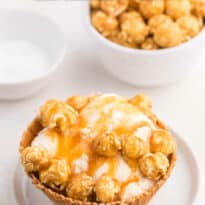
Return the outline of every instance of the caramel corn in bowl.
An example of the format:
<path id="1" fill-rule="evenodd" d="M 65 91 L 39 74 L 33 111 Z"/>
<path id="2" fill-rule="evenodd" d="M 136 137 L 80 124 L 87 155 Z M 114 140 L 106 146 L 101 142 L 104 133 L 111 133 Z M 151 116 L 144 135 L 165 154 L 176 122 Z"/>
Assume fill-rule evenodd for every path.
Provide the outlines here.
<path id="1" fill-rule="evenodd" d="M 139 86 L 146 87 L 162 86 L 175 83 L 183 79 L 191 70 L 195 68 L 197 62 L 205 50 L 203 46 L 205 42 L 204 20 L 205 14 L 205 5 L 204 0 L 90 0 L 84 8 L 86 27 L 93 43 L 96 47 L 95 56 L 97 52 L 105 69 L 106 69 L 117 78 L 128 83 Z"/>
<path id="2" fill-rule="evenodd" d="M 39 115 L 33 120 L 24 133 L 20 146 L 21 161 L 25 171 L 32 180 L 33 184 L 47 195 L 54 204 L 58 205 L 62 204 L 66 205 L 75 204 L 129 204 L 134 203 L 138 205 L 146 205 L 164 183 L 170 175 L 174 166 L 176 158 L 176 151 L 174 138 L 169 131 L 157 118 L 151 111 L 151 102 L 149 98 L 141 94 L 129 99 L 113 94 L 101 94 L 87 97 L 77 96 L 71 97 L 65 101 L 55 100 L 50 100 L 40 107 Z"/>

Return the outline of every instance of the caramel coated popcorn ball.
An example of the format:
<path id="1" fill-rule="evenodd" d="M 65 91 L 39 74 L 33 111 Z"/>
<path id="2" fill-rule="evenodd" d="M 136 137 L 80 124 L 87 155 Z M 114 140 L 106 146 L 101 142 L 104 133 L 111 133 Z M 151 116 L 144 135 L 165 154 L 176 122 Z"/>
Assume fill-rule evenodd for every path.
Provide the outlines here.
<path id="1" fill-rule="evenodd" d="M 59 160 L 52 160 L 50 166 L 49 165 L 48 169 L 45 169 L 39 172 L 39 177 L 42 183 L 55 190 L 60 191 L 64 190 L 67 184 L 71 172 L 70 168 L 67 163 L 66 160 L 62 159 L 57 159 Z"/>
<path id="2" fill-rule="evenodd" d="M 54 128 L 58 128 L 61 131 L 63 131 L 68 127 L 76 122 L 78 114 L 72 107 L 67 104 L 66 103 L 55 100 L 50 100 L 44 104 L 40 109 L 40 116 L 41 122 L 44 127 Z"/>
<path id="3" fill-rule="evenodd" d="M 148 38 L 142 43 L 141 48 L 145 50 L 153 50 L 158 49 L 158 45 L 156 44 L 152 38 Z"/>
<path id="4" fill-rule="evenodd" d="M 168 131 L 164 130 L 158 130 L 154 132 L 150 140 L 151 153 L 152 152 L 160 152 L 166 155 L 172 154 L 175 150 L 175 143 L 172 136 Z"/>
<path id="5" fill-rule="evenodd" d="M 172 23 L 172 21 L 171 17 L 168 16 L 164 14 L 162 14 L 154 16 L 149 19 L 148 23 L 150 30 L 151 33 L 154 33 L 157 28 L 162 24 L 167 24 Z"/>
<path id="6" fill-rule="evenodd" d="M 129 3 L 128 8 L 133 9 L 139 9 L 139 4 L 140 0 L 129 0 Z"/>
<path id="7" fill-rule="evenodd" d="M 120 151 L 121 147 L 121 143 L 119 137 L 113 133 L 105 133 L 103 134 L 98 136 L 94 139 L 93 144 L 94 149 L 97 154 L 108 157 L 111 157 L 116 155 L 119 149 Z"/>
<path id="8" fill-rule="evenodd" d="M 79 111 L 87 105 L 89 100 L 87 97 L 79 96 L 73 96 L 69 98 L 66 100 L 66 103 L 72 107 L 76 110 Z"/>
<path id="9" fill-rule="evenodd" d="M 120 23 L 124 23 L 125 21 L 132 20 L 132 19 L 139 20 L 143 21 L 142 15 L 138 12 L 136 11 L 130 10 L 132 11 L 125 12 L 121 15 L 120 16 Z"/>
<path id="10" fill-rule="evenodd" d="M 164 2 L 164 0 L 141 0 L 139 3 L 139 9 L 142 14 L 145 18 L 149 18 L 153 16 L 158 15 L 163 13 L 165 7 Z"/>
<path id="11" fill-rule="evenodd" d="M 127 9 L 129 2 L 129 0 L 101 0 L 100 2 L 100 6 L 102 10 L 112 16 L 117 16 Z"/>
<path id="12" fill-rule="evenodd" d="M 196 12 L 197 16 L 201 16 L 205 17 L 205 0 L 191 0 L 194 1 L 193 3 L 195 14 Z"/>
<path id="13" fill-rule="evenodd" d="M 184 36 L 183 31 L 179 26 L 177 23 L 173 22 L 174 23 L 164 23 L 157 27 L 154 33 L 154 40 L 157 44 L 158 45 L 163 48 L 168 48 L 173 47 L 178 45 L 184 41 Z"/>
<path id="14" fill-rule="evenodd" d="M 137 95 L 134 97 L 130 99 L 129 100 L 130 103 L 143 110 L 150 110 L 152 108 L 152 104 L 151 99 L 147 96 L 143 94 L 138 94 L 140 95 Z"/>
<path id="15" fill-rule="evenodd" d="M 178 19 L 178 18 L 183 16 L 186 15 L 190 14 L 191 10 L 191 4 L 190 0 L 166 0 L 166 13 L 171 17 L 174 19 Z"/>
<path id="16" fill-rule="evenodd" d="M 105 37 L 109 40 L 124 47 L 147 50 L 152 50 L 168 48 L 177 46 L 189 40 L 197 35 L 202 30 L 204 25 L 203 21 L 203 17 L 205 17 L 205 0 L 97 0 L 91 0 L 91 20 L 94 27 Z"/>
<path id="17" fill-rule="evenodd" d="M 96 28 L 99 32 L 101 32 L 104 36 L 108 36 L 118 28 L 118 22 L 116 18 L 105 13 L 105 12 L 98 10 L 100 11 L 93 12 L 92 17 L 92 23 Z"/>
<path id="18" fill-rule="evenodd" d="M 120 191 L 120 187 L 119 183 L 110 177 L 111 176 L 106 175 L 102 175 L 97 181 L 95 186 L 95 190 L 97 199 L 97 201 L 104 202 L 110 202 L 116 200 L 117 200 L 119 191 Z"/>
<path id="19" fill-rule="evenodd" d="M 144 176 L 152 180 L 157 180 L 164 176 L 166 173 L 168 169 L 169 165 L 169 161 L 165 155 L 159 152 L 153 154 L 149 153 L 143 156 L 139 161 L 139 166 L 140 170 Z"/>
<path id="20" fill-rule="evenodd" d="M 45 149 L 37 147 L 27 147 L 22 151 L 21 158 L 22 164 L 23 164 L 26 171 L 29 172 L 33 172 L 38 171 L 42 169 L 47 167 L 49 165 L 49 161 L 50 157 L 48 153 Z"/>
<path id="21" fill-rule="evenodd" d="M 124 14 L 122 14 L 126 16 L 127 17 L 122 16 L 121 19 L 123 19 L 121 24 L 121 28 L 122 32 L 126 33 L 128 38 L 130 38 L 138 44 L 143 43 L 145 39 L 149 32 L 149 28 L 148 27 L 143 20 L 136 14 L 137 15 L 133 15 L 133 11 L 131 11 L 131 15 L 134 17 L 129 17 L 129 12 Z"/>
<path id="22" fill-rule="evenodd" d="M 184 31 L 184 35 L 186 35 L 186 38 L 189 39 L 192 37 L 193 37 L 199 33 L 202 27 L 202 24 L 198 18 L 192 15 L 188 15 L 186 16 L 180 17 L 177 21 L 178 24 L 180 28 Z"/>
<path id="23" fill-rule="evenodd" d="M 114 42 L 125 47 L 132 48 L 136 48 L 137 46 L 137 45 L 132 38 L 131 38 L 124 32 L 120 32 L 116 33 L 113 35 L 111 35 L 107 38 L 110 40 L 113 42 Z"/>
<path id="24" fill-rule="evenodd" d="M 90 3 L 91 8 L 96 9 L 100 7 L 100 0 L 91 0 Z"/>
<path id="25" fill-rule="evenodd" d="M 91 195 L 93 191 L 94 186 L 94 182 L 92 178 L 92 177 L 89 176 L 83 173 L 81 174 L 73 175 L 69 181 L 68 185 L 67 186 L 66 191 L 68 196 L 74 199 L 82 200 L 83 201 L 87 201 Z"/>
<path id="26" fill-rule="evenodd" d="M 134 135 L 130 135 L 132 136 L 125 137 L 124 142 L 123 140 L 122 150 L 124 155 L 129 158 L 133 159 L 137 159 L 145 154 L 149 151 L 148 147 L 145 141 Z"/>

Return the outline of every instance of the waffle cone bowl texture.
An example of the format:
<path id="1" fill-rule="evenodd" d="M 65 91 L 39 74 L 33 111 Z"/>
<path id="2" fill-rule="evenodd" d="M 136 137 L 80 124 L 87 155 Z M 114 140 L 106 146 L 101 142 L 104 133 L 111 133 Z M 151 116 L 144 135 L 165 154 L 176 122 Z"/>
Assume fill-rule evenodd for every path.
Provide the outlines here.
<path id="1" fill-rule="evenodd" d="M 114 205 L 122 204 L 133 205 L 131 204 L 138 205 L 147 205 L 154 195 L 159 190 L 169 177 L 174 167 L 176 159 L 176 149 L 172 153 L 167 156 L 169 162 L 169 166 L 167 169 L 165 174 L 155 181 L 155 183 L 148 189 L 142 193 L 125 199 L 121 199 L 113 201 L 102 202 L 95 200 L 97 199 L 84 201 L 85 200 L 74 199 L 68 196 L 63 192 L 54 190 L 54 189 L 41 182 L 37 173 L 35 172 L 31 172 L 25 169 L 26 174 L 31 178 L 33 184 L 39 189 L 56 205 L 94 205 L 101 204 L 101 205 L 105 204 Z M 23 134 L 20 144 L 20 148 L 19 148 L 21 156 L 22 157 L 23 152 L 26 148 L 31 146 L 32 142 L 44 128 L 42 124 L 42 120 L 38 115 L 30 124 L 26 129 Z M 142 110 L 160 129 L 167 130 L 167 129 L 161 121 L 159 121 L 157 117 L 148 110 Z"/>

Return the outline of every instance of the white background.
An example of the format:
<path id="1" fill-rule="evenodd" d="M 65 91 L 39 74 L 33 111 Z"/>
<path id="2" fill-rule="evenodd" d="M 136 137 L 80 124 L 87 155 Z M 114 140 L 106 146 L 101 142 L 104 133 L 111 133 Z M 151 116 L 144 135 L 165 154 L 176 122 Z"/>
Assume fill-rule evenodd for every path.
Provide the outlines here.
<path id="1" fill-rule="evenodd" d="M 62 68 L 55 77 L 50 85 L 34 96 L 26 99 L 13 102 L 4 101 L 0 101 L 0 205 L 12 205 L 11 199 L 12 185 L 12 175 L 19 157 L 18 150 L 18 144 L 23 130 L 35 115 L 35 112 L 39 105 L 49 98 L 65 98 L 74 94 L 87 94 L 98 91 L 105 92 L 115 92 L 125 96 L 132 96 L 139 92 L 143 92 L 149 95 L 153 100 L 154 112 L 170 126 L 186 139 L 196 155 L 200 167 L 201 175 L 201 186 L 199 196 L 196 205 L 201 205 L 205 204 L 205 144 L 205 56 L 200 63 L 199 68 L 195 68 L 192 74 L 180 84 L 165 88 L 143 90 L 120 82 L 114 79 L 102 69 L 102 67 L 97 60 L 92 42 L 84 27 L 81 9 L 83 3 L 79 1 L 64 1 L 62 0 L 52 1 L 10 0 L 0 0 L 0 8 L 11 7 L 23 7 L 36 10 L 49 16 L 60 24 L 66 33 L 68 41 L 68 53 Z"/>

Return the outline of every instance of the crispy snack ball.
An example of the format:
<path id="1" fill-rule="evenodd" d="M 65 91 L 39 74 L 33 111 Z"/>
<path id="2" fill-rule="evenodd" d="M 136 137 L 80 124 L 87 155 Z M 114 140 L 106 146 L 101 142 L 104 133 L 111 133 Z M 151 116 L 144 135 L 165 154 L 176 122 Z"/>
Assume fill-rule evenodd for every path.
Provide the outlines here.
<path id="1" fill-rule="evenodd" d="M 199 19 L 196 17 L 192 15 L 185 15 L 187 16 L 180 17 L 177 21 L 177 22 L 180 27 L 184 32 L 188 40 L 189 39 L 192 37 L 193 37 L 199 33 L 202 27 L 202 25 Z"/>
<path id="2" fill-rule="evenodd" d="M 183 31 L 179 26 L 177 23 L 171 22 L 173 23 L 164 23 L 157 27 L 154 33 L 154 40 L 157 44 L 159 46 L 164 48 L 168 48 L 176 46 L 184 42 L 184 35 Z"/>
<path id="3" fill-rule="evenodd" d="M 101 0 L 100 2 L 100 6 L 102 10 L 112 16 L 117 16 L 121 14 L 121 13 L 127 9 L 129 2 L 129 0 Z"/>
<path id="4" fill-rule="evenodd" d="M 153 50 L 158 49 L 158 47 L 156 43 L 154 42 L 153 38 L 148 38 L 141 44 L 141 48 L 145 50 Z"/>
<path id="5" fill-rule="evenodd" d="M 54 159 L 53 161 L 52 159 L 50 166 L 46 169 L 39 172 L 39 177 L 41 182 L 51 188 L 55 190 L 60 191 L 64 190 L 67 184 L 71 172 L 70 168 L 67 163 L 66 160 L 62 159 Z"/>
<path id="6" fill-rule="evenodd" d="M 78 115 L 78 114 L 72 107 L 65 103 L 60 101 L 54 100 L 48 100 L 40 109 L 40 116 L 41 122 L 44 127 L 54 128 L 58 128 L 61 131 L 63 131 L 71 125 L 75 123 L 77 119 Z"/>
<path id="7" fill-rule="evenodd" d="M 128 36 L 129 37 L 134 41 L 139 44 L 143 42 L 144 42 L 145 39 L 149 32 L 149 28 L 148 27 L 140 16 L 138 12 L 133 11 L 130 11 L 123 13 L 121 17 L 121 24 L 120 24 L 122 32 L 125 32 Z"/>
<path id="8" fill-rule="evenodd" d="M 79 111 L 87 105 L 89 100 L 87 97 L 79 96 L 73 96 L 69 98 L 66 100 L 66 103 L 72 107 L 76 110 Z"/>
<path id="9" fill-rule="evenodd" d="M 106 175 L 102 175 L 97 181 L 95 186 L 95 190 L 97 199 L 97 201 L 104 202 L 110 202 L 116 200 L 118 198 L 118 194 L 120 190 L 120 186 L 118 182 L 111 178 L 110 176 Z"/>
<path id="10" fill-rule="evenodd" d="M 68 196 L 74 199 L 85 201 L 87 201 L 92 193 L 93 191 L 94 186 L 94 182 L 92 178 L 92 177 L 89 176 L 83 173 L 81 174 L 73 175 L 70 179 L 68 184 L 66 190 Z"/>
<path id="11" fill-rule="evenodd" d="M 120 20 L 119 18 L 120 22 L 120 23 L 124 23 L 126 21 L 134 19 L 143 21 L 143 17 L 142 16 L 139 12 L 132 10 L 131 11 L 125 12 L 124 13 L 120 15 Z"/>
<path id="12" fill-rule="evenodd" d="M 185 15 L 189 15 L 191 11 L 191 4 L 189 0 L 166 0 L 166 11 L 167 15 L 168 15 L 174 19 L 178 19 L 178 18 L 183 16 Z"/>
<path id="13" fill-rule="evenodd" d="M 102 35 L 107 36 L 108 36 L 118 28 L 118 22 L 116 18 L 105 13 L 105 12 L 98 10 L 100 11 L 93 12 L 92 14 L 92 18 L 91 16 L 92 23 L 98 31 L 102 33 Z"/>
<path id="14" fill-rule="evenodd" d="M 152 107 L 152 103 L 151 99 L 147 96 L 143 94 L 138 94 L 140 95 L 137 95 L 134 97 L 130 99 L 129 100 L 130 103 L 135 106 L 143 110 L 150 110 Z"/>
<path id="15" fill-rule="evenodd" d="M 24 167 L 27 172 L 33 172 L 38 171 L 42 169 L 47 167 L 49 164 L 49 162 L 50 158 L 48 153 L 45 149 L 37 147 L 33 146 L 35 147 L 28 147 L 24 149 L 21 155 L 21 160 Z"/>
<path id="16" fill-rule="evenodd" d="M 93 141 L 93 147 L 96 153 L 103 156 L 110 157 L 115 156 L 121 148 L 121 143 L 119 138 L 116 134 L 112 133 L 104 133 L 104 134 L 97 136 Z"/>
<path id="17" fill-rule="evenodd" d="M 142 174 L 146 177 L 152 180 L 157 180 L 159 179 L 166 174 L 167 170 L 169 166 L 169 161 L 165 155 L 159 152 L 153 154 L 149 153 L 143 156 L 139 161 L 139 167 Z"/>
<path id="18" fill-rule="evenodd" d="M 141 0 L 129 0 L 129 5 L 127 6 L 131 9 L 133 9 L 138 10 L 139 8 L 139 4 Z"/>
<path id="19" fill-rule="evenodd" d="M 160 152 L 166 155 L 168 155 L 174 152 L 175 150 L 175 143 L 171 134 L 171 133 L 165 130 L 155 130 L 150 140 L 151 153 L 152 152 Z"/>
<path id="20" fill-rule="evenodd" d="M 133 41 L 133 39 L 128 36 L 125 32 L 118 32 L 113 35 L 111 35 L 107 38 L 110 40 L 113 42 L 114 42 L 125 47 L 132 48 L 137 48 L 137 44 Z"/>
<path id="21" fill-rule="evenodd" d="M 196 11 L 197 15 L 202 16 L 204 17 L 205 15 L 205 0 L 200 0 L 200 1 L 196 6 Z"/>
<path id="22" fill-rule="evenodd" d="M 205 0 L 189 0 L 191 1 L 194 12 L 197 16 L 201 16 L 204 17 L 205 15 Z"/>
<path id="23" fill-rule="evenodd" d="M 98 9 L 100 6 L 100 0 L 90 0 L 90 4 L 91 8 L 96 9 Z"/>
<path id="24" fill-rule="evenodd" d="M 163 13 L 165 7 L 164 0 L 141 0 L 139 4 L 139 9 L 142 14 L 145 18 L 149 18 L 155 15 L 158 15 Z"/>
<path id="25" fill-rule="evenodd" d="M 148 146 L 145 141 L 134 135 L 130 135 L 132 136 L 125 137 L 124 141 L 123 139 L 122 147 L 123 155 L 126 157 L 133 159 L 139 159 L 137 158 L 141 157 L 149 151 Z"/>
<path id="26" fill-rule="evenodd" d="M 172 22 L 173 22 L 171 18 L 168 16 L 164 14 L 162 14 L 154 16 L 149 19 L 148 23 L 150 30 L 151 33 L 154 33 L 157 28 L 162 24 L 164 24 L 168 23 L 168 24 Z"/>
<path id="27" fill-rule="evenodd" d="M 190 0 L 192 11 L 192 12 L 196 12 L 194 11 L 197 5 L 201 0 Z M 202 1 L 203 1 L 204 0 L 202 0 Z"/>

